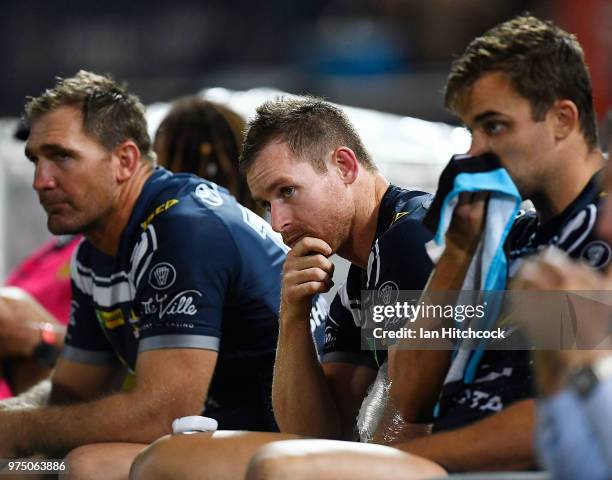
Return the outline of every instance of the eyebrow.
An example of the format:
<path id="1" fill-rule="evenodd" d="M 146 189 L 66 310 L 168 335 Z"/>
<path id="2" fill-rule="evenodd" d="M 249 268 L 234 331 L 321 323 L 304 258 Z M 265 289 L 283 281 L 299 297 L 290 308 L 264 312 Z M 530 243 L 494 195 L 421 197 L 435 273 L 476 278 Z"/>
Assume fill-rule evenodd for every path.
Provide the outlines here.
<path id="1" fill-rule="evenodd" d="M 284 176 L 277 179 L 265 188 L 264 192 L 267 193 L 275 191 L 278 187 L 280 185 L 286 183 L 292 183 L 290 179 Z M 260 203 L 262 202 L 266 202 L 267 200 L 262 199 L 258 196 L 252 195 L 252 197 L 255 201 Z"/>
<path id="2" fill-rule="evenodd" d="M 74 150 L 61 145 L 53 143 L 45 144 L 40 146 L 38 150 L 39 150 L 43 153 L 49 154 L 58 153 L 67 153 L 71 155 L 76 156 L 77 152 Z M 30 159 L 36 156 L 27 144 L 24 150 L 25 156 Z"/>
<path id="3" fill-rule="evenodd" d="M 501 113 L 493 110 L 488 110 L 486 111 L 481 113 L 475 116 L 472 123 L 477 124 L 482 123 L 482 122 L 491 117 L 496 116 L 500 114 Z"/>

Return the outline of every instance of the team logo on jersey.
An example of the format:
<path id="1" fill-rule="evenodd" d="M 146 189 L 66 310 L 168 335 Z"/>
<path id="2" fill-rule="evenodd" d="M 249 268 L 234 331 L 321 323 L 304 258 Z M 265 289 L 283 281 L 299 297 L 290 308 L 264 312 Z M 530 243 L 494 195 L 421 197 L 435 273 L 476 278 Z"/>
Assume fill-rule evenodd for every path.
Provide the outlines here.
<path id="1" fill-rule="evenodd" d="M 218 186 L 215 184 L 201 183 L 196 187 L 195 191 L 195 195 L 203 202 L 207 205 L 213 207 L 217 207 L 223 205 L 223 200 L 218 190 Z"/>
<path id="2" fill-rule="evenodd" d="M 148 215 L 146 219 L 141 225 L 144 231 L 153 220 L 155 218 L 162 213 L 168 210 L 175 205 L 179 203 L 179 199 L 171 199 L 158 206 Z"/>
<path id="3" fill-rule="evenodd" d="M 581 257 L 591 266 L 595 268 L 602 268 L 608 264 L 612 255 L 610 247 L 607 243 L 599 240 L 597 240 L 589 243 L 584 247 L 581 253 Z"/>
<path id="4" fill-rule="evenodd" d="M 379 287 L 378 292 L 378 301 L 386 305 L 392 304 L 396 302 L 399 294 L 399 287 L 395 282 L 391 281 L 386 281 Z"/>
<path id="5" fill-rule="evenodd" d="M 154 289 L 159 290 L 163 290 L 168 288 L 173 285 L 176 279 L 176 271 L 174 267 L 170 264 L 166 262 L 161 262 L 154 266 L 151 270 L 149 274 L 149 283 Z"/>
<path id="6" fill-rule="evenodd" d="M 96 310 L 100 323 L 107 329 L 111 330 L 119 327 L 125 324 L 125 319 L 122 310 L 119 308 L 112 310 L 108 311 L 100 310 Z"/>
<path id="7" fill-rule="evenodd" d="M 405 216 L 410 212 L 399 212 L 397 213 L 396 213 L 391 223 L 391 226 L 403 217 Z"/>

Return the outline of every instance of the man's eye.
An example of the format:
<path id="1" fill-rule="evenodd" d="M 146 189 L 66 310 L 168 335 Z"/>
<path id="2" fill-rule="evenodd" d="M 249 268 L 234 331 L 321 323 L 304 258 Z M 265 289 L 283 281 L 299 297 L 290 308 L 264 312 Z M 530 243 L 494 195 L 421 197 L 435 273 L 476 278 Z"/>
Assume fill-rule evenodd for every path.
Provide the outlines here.
<path id="1" fill-rule="evenodd" d="M 295 192 L 295 188 L 293 187 L 284 187 L 280 189 L 281 196 L 285 198 L 289 198 L 293 196 Z"/>
<path id="2" fill-rule="evenodd" d="M 489 135 L 495 135 L 500 133 L 503 131 L 504 125 L 503 123 L 496 121 L 493 121 L 485 123 L 483 128 L 486 134 Z"/>
<path id="3" fill-rule="evenodd" d="M 70 155 L 68 153 L 64 152 L 58 152 L 53 155 L 53 157 L 54 159 L 60 161 L 68 160 L 70 157 Z"/>

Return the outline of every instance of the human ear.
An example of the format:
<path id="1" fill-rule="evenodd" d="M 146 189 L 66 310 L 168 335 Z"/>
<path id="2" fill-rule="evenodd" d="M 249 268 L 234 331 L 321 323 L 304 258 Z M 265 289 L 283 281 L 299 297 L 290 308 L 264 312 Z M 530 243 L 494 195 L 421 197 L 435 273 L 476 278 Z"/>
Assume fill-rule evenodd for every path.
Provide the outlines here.
<path id="1" fill-rule="evenodd" d="M 570 100 L 565 99 L 563 100 L 557 100 L 553 105 L 549 113 L 553 116 L 553 128 L 555 140 L 560 141 L 564 140 L 574 131 L 579 129 L 579 113 L 575 103 Z"/>
<path id="2" fill-rule="evenodd" d="M 357 178 L 359 171 L 359 163 L 354 153 L 350 148 L 342 146 L 337 148 L 332 155 L 332 161 L 342 181 L 346 184 L 352 184 Z"/>
<path id="3" fill-rule="evenodd" d="M 132 177 L 136 170 L 141 160 L 141 155 L 138 147 L 132 140 L 128 140 L 118 145 L 113 151 L 113 155 L 118 159 L 118 167 L 116 172 L 117 180 L 121 182 L 125 181 Z"/>

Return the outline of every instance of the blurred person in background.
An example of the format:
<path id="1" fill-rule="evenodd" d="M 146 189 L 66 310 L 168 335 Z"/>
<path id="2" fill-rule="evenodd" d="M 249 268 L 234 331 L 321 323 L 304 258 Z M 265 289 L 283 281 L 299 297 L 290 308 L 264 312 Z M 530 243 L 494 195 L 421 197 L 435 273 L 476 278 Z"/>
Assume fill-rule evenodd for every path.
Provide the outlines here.
<path id="1" fill-rule="evenodd" d="M 224 187 L 243 205 L 260 214 L 259 208 L 252 198 L 245 179 L 238 168 L 238 158 L 242 150 L 243 135 L 246 126 L 243 117 L 226 107 L 195 96 L 191 96 L 174 101 L 170 111 L 160 124 L 156 133 L 153 147 L 157 155 L 158 164 L 176 173 L 183 172 L 192 173 Z"/>

